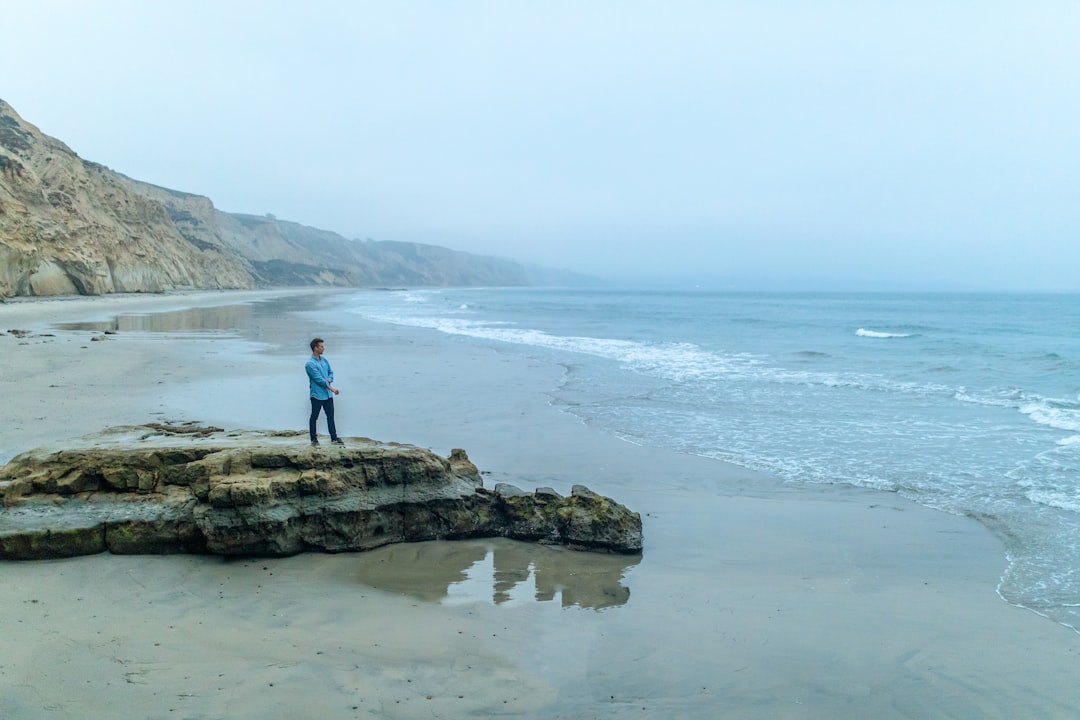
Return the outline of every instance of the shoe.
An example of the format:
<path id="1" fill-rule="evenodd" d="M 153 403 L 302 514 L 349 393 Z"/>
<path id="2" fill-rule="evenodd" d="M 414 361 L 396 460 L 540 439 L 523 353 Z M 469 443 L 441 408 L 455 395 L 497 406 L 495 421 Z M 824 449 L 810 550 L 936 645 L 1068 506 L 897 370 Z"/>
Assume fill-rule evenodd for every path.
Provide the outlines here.
<path id="1" fill-rule="evenodd" d="M 320 445 L 319 441 L 315 440 L 317 441 L 313 441 L 309 444 L 313 447 L 316 447 Z"/>
<path id="2" fill-rule="evenodd" d="M 336 438 L 331 441 L 331 445 L 332 444 L 340 446 L 344 446 L 345 444 L 342 439 L 338 438 Z"/>

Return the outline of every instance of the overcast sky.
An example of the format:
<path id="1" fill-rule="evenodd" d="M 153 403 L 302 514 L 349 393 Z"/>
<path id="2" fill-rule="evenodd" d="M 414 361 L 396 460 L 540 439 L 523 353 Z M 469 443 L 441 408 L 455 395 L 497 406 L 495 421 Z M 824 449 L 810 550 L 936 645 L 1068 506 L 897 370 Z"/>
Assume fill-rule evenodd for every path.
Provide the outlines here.
<path id="1" fill-rule="evenodd" d="M 627 280 L 682 278 L 740 289 L 1080 289 L 1080 2 L 960 1 L 562 2 L 381 2 L 36 0 L 4 4 L 0 48 L 0 95 L 23 117 L 85 157 L 140 180 L 209 196 L 221 210 L 277 216 L 358 238 L 424 242 Z"/>

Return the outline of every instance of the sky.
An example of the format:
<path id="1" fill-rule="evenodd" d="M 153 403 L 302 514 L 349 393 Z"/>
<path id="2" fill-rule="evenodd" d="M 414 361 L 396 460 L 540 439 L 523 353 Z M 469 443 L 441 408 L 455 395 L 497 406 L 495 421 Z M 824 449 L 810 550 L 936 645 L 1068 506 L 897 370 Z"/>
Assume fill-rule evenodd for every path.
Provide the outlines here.
<path id="1" fill-rule="evenodd" d="M 143 181 L 208 196 L 223 211 L 273 215 L 357 238 L 428 243 L 596 275 L 616 282 L 702 285 L 738 290 L 1080 290 L 1080 3 L 994 0 L 663 2 L 577 0 L 462 2 L 123 0 L 5 2 L 0 57 L 0 94 L 21 116 L 86 158 Z"/>

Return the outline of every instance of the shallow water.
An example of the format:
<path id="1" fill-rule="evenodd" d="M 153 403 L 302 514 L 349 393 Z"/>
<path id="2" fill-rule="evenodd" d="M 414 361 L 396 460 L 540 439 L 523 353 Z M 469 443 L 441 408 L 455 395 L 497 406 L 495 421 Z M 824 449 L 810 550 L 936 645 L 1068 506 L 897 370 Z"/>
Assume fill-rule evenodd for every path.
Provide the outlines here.
<path id="1" fill-rule="evenodd" d="M 548 289 L 465 289 L 356 294 L 340 301 L 344 309 L 368 319 L 431 329 L 565 365 L 568 375 L 555 394 L 557 404 L 592 425 L 631 442 L 721 459 L 766 472 L 793 484 L 839 483 L 894 491 L 928 506 L 981 519 L 1005 540 L 1011 561 L 1000 589 L 1005 599 L 1080 628 L 1080 478 L 1080 297 L 1073 295 L 809 294 L 593 291 Z"/>

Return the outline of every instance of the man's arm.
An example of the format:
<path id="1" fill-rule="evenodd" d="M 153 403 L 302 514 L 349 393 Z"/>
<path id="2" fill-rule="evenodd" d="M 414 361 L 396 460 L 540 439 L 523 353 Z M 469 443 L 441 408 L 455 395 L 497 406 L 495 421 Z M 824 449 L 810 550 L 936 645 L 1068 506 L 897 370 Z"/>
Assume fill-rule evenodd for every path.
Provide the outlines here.
<path id="1" fill-rule="evenodd" d="M 313 359 L 309 359 L 305 366 L 306 372 L 315 384 L 325 388 L 336 396 L 340 391 L 332 385 L 333 377 L 332 369 L 328 361 L 324 361 L 329 375 L 324 374 L 322 367 L 322 363 L 318 362 Z"/>
<path id="2" fill-rule="evenodd" d="M 323 362 L 325 362 L 327 371 L 327 386 L 330 391 L 335 395 L 339 395 L 339 390 L 332 385 L 334 378 L 332 367 L 328 360 L 323 357 Z"/>
<path id="3" fill-rule="evenodd" d="M 329 388 L 329 382 L 323 374 L 320 364 L 313 359 L 309 359 L 305 365 L 306 372 L 310 379 L 318 386 Z"/>

